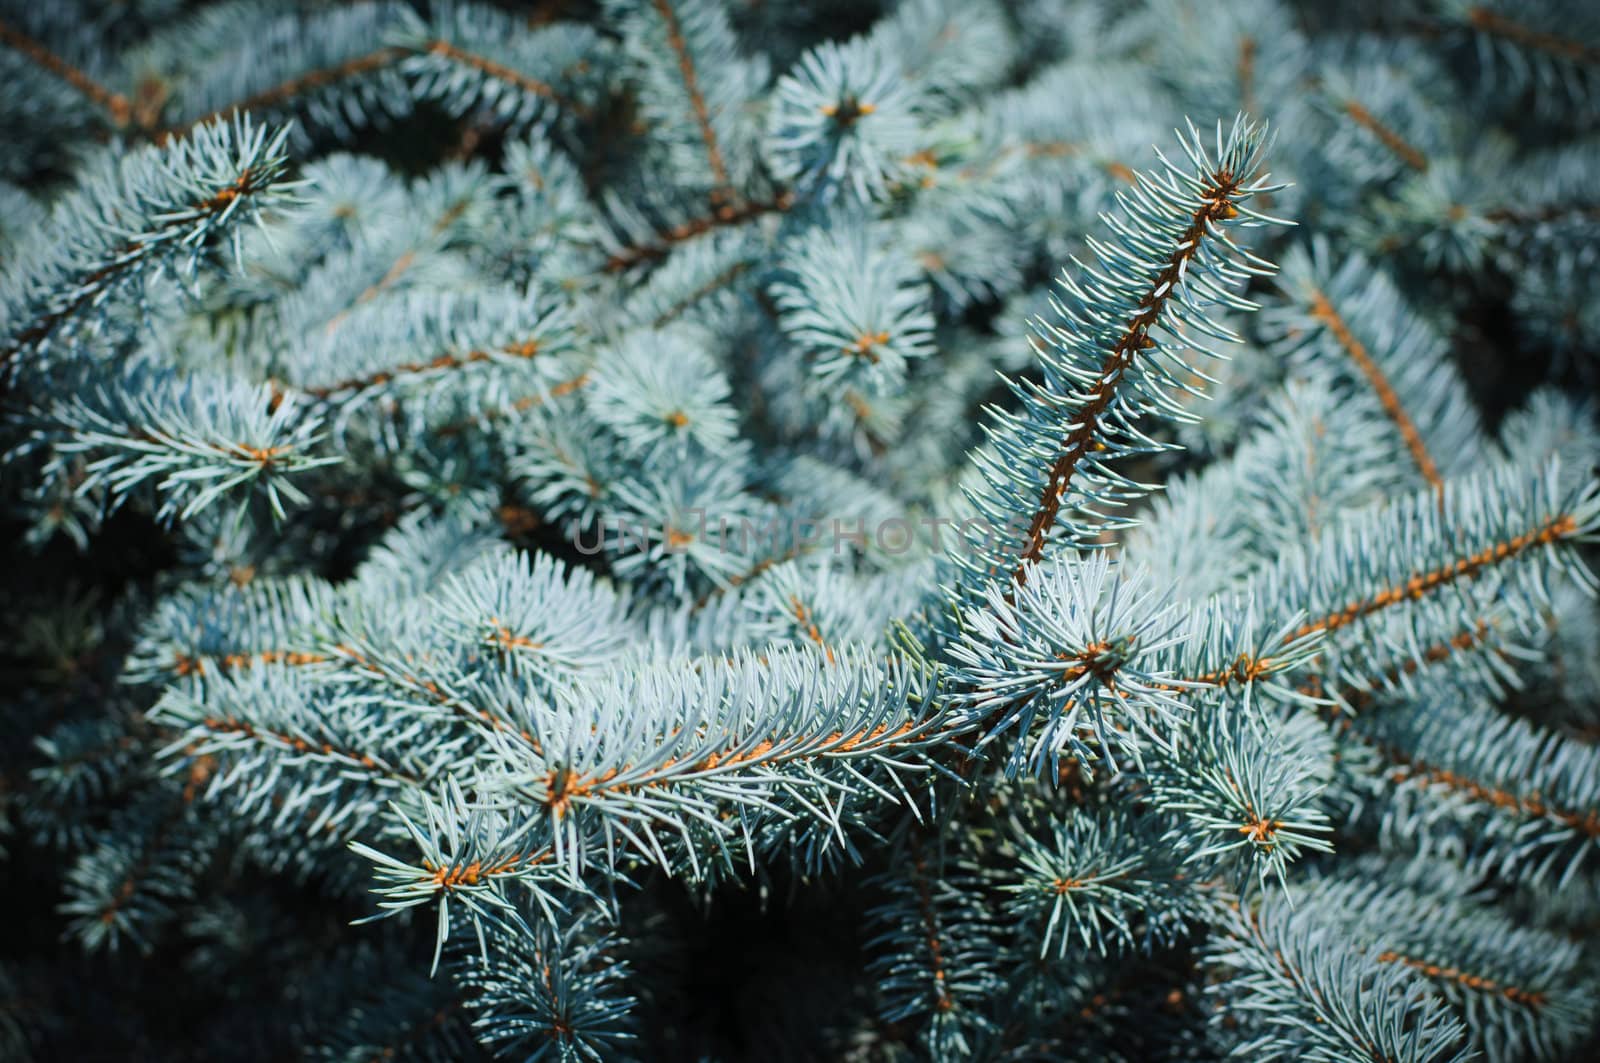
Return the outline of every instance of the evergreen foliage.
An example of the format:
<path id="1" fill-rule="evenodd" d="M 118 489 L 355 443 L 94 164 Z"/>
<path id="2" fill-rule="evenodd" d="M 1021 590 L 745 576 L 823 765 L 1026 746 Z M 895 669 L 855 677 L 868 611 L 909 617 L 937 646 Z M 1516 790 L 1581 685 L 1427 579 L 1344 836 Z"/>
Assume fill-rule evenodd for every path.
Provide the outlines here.
<path id="1" fill-rule="evenodd" d="M 0 463 L 9 544 L 0 789 L 0 882 L 13 926 L 0 961 L 0 1055 L 8 1059 L 632 1060 L 1580 1060 L 1600 1046 L 1600 660 L 1593 545 L 1600 540 L 1600 425 L 1591 399 L 1600 344 L 1600 17 L 1579 1 L 1041 0 L 439 2 L 0 0 Z"/>

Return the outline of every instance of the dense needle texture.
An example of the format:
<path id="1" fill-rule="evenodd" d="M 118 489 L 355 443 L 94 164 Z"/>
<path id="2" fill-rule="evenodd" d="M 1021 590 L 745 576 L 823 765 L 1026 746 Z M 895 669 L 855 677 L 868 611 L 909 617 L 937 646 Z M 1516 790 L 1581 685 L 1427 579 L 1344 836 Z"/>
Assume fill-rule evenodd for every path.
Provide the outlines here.
<path id="1" fill-rule="evenodd" d="M 1600 616 L 1597 587 L 1600 337 L 1600 6 L 1575 0 L 807 0 L 51 0 L 0 0 L 0 518 L 6 549 L 0 648 L 0 1059 L 878 1063 L 941 1061 L 1581 1061 L 1600 1049 Z"/>

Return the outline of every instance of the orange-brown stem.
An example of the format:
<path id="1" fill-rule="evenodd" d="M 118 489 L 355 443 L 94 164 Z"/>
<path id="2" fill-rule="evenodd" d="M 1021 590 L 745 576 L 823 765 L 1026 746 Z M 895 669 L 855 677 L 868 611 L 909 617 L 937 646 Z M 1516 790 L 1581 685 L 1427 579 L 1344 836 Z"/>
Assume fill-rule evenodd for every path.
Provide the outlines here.
<path id="1" fill-rule="evenodd" d="M 1311 316 L 1329 330 L 1336 341 L 1356 365 L 1376 394 L 1384 411 L 1396 426 L 1408 451 L 1425 480 L 1436 489 L 1442 487 L 1443 479 L 1419 432 L 1387 378 L 1362 342 L 1357 338 L 1324 292 L 1313 288 L 1311 295 Z"/>
<path id="2" fill-rule="evenodd" d="M 107 256 L 111 263 L 93 271 L 76 281 L 75 286 L 79 293 L 64 306 L 42 316 L 18 335 L 12 344 L 0 353 L 0 374 L 22 350 L 47 339 L 65 322 L 103 293 L 100 283 L 129 271 L 139 262 L 138 253 L 146 247 L 145 241 L 127 240 Z M 220 214 L 240 197 L 258 193 L 265 187 L 265 176 L 247 168 L 232 182 L 214 193 L 193 203 L 190 210 L 206 214 Z M 161 224 L 161 230 L 170 230 L 185 224 L 187 217 L 179 215 Z"/>
<path id="3" fill-rule="evenodd" d="M 308 72 L 231 104 L 215 109 L 181 125 L 162 130 L 157 137 L 161 140 L 181 135 L 196 127 L 213 121 L 280 105 L 306 93 L 396 64 L 410 54 L 410 50 L 399 47 L 385 47 L 333 66 Z"/>
<path id="4" fill-rule="evenodd" d="M 920 845 L 913 840 L 914 852 L 910 876 L 917 900 L 918 911 L 928 952 L 934 1004 L 937 1011 L 946 1012 L 954 1009 L 955 1001 L 949 990 L 946 966 L 943 951 L 941 928 L 928 880 L 926 859 L 921 852 Z"/>
<path id="5" fill-rule="evenodd" d="M 131 104 L 125 95 L 108 89 L 31 37 L 0 21 L 0 44 L 10 48 L 31 62 L 63 81 L 106 113 L 114 126 L 123 127 L 129 123 L 132 113 Z"/>
<path id="6" fill-rule="evenodd" d="M 1600 63 L 1600 47 L 1544 31 L 1536 30 L 1483 7 L 1474 7 L 1467 12 L 1467 21 L 1474 29 L 1575 63 L 1586 64 Z"/>
<path id="7" fill-rule="evenodd" d="M 527 359 L 533 359 L 540 351 L 539 340 L 531 339 L 520 343 L 504 345 L 492 351 L 476 349 L 457 355 L 443 354 L 425 362 L 405 363 L 358 377 L 352 377 L 330 385 L 297 389 L 302 393 L 318 400 L 325 400 L 339 394 L 357 392 L 387 384 L 397 378 L 433 372 L 454 370 L 492 361 L 498 355 Z"/>
<path id="8" fill-rule="evenodd" d="M 637 265 L 666 257 L 676 245 L 713 230 L 738 225 L 768 214 L 787 212 L 796 200 L 791 192 L 782 189 L 769 199 L 722 205 L 714 209 L 711 213 L 673 226 L 660 233 L 654 242 L 626 247 L 612 254 L 603 265 L 606 272 L 620 272 Z"/>
<path id="9" fill-rule="evenodd" d="M 714 185 L 712 200 L 714 204 L 726 200 L 728 193 L 728 176 L 726 167 L 705 99 L 699 86 L 697 71 L 671 0 L 652 0 L 652 4 L 663 21 L 669 46 L 676 55 L 680 74 L 689 100 L 694 119 L 705 147 Z"/>
<path id="10" fill-rule="evenodd" d="M 1551 544 L 1576 533 L 1577 520 L 1569 514 L 1552 518 L 1530 531 L 1487 547 L 1479 552 L 1432 570 L 1413 575 L 1403 583 L 1383 589 L 1370 597 L 1354 600 L 1341 609 L 1308 622 L 1290 634 L 1292 640 L 1341 629 L 1381 610 L 1408 600 L 1418 599 L 1457 580 L 1471 578 L 1486 568 L 1510 559 L 1538 546 Z"/>
<path id="11" fill-rule="evenodd" d="M 590 374 L 586 371 L 553 385 L 545 391 L 522 397 L 508 407 L 485 410 L 474 418 L 450 423 L 437 430 L 440 437 L 448 437 L 466 432 L 481 422 L 516 413 L 521 413 L 542 405 L 549 400 L 570 394 L 588 385 L 591 380 Z"/>
<path id="12" fill-rule="evenodd" d="M 1055 524 L 1073 478 L 1083 459 L 1093 451 L 1099 440 L 1101 419 L 1107 414 L 1122 379 L 1139 353 L 1156 345 L 1149 332 L 1159 322 L 1169 302 L 1174 298 L 1188 262 L 1197 254 L 1209 226 L 1237 215 L 1232 200 L 1241 187 L 1241 178 L 1225 170 L 1213 174 L 1189 225 L 1176 242 L 1176 247 L 1142 299 L 1138 313 L 1113 344 L 1100 369 L 1098 382 L 1087 404 L 1076 414 L 1076 425 L 1063 441 L 1061 453 L 1052 465 L 1035 512 L 1031 520 L 1018 565 L 1012 575 L 1013 585 L 1025 585 L 1028 568 L 1042 557 L 1045 541 Z"/>
<path id="13" fill-rule="evenodd" d="M 1456 772 L 1436 767 L 1391 746 L 1377 746 L 1378 751 L 1395 766 L 1388 777 L 1397 784 L 1413 780 L 1423 787 L 1436 787 L 1460 793 L 1504 811 L 1532 818 L 1548 818 L 1592 840 L 1600 839 L 1600 810 L 1590 809 L 1582 812 L 1555 808 L 1538 795 L 1521 796 L 1507 790 L 1485 784 Z"/>
<path id="14" fill-rule="evenodd" d="M 1395 951 L 1384 951 L 1376 957 L 1377 962 L 1398 964 L 1417 970 L 1427 977 L 1441 981 L 1449 981 L 1473 990 L 1502 996 L 1513 1002 L 1537 1009 L 1548 1003 L 1546 994 L 1502 983 L 1455 968 L 1411 957 Z"/>
<path id="15" fill-rule="evenodd" d="M 1345 102 L 1343 110 L 1355 123 L 1374 135 L 1387 149 L 1409 167 L 1419 172 L 1427 172 L 1429 164 L 1426 156 L 1373 114 L 1359 102 L 1352 99 Z"/>
<path id="16" fill-rule="evenodd" d="M 362 768 L 374 776 L 394 779 L 417 785 L 427 782 L 424 778 L 408 771 L 383 765 L 367 753 L 339 748 L 328 742 L 314 743 L 295 735 L 256 726 L 246 721 L 233 720 L 215 716 L 208 716 L 200 722 L 205 729 L 216 734 L 238 734 L 256 741 L 284 746 L 298 753 L 314 752 L 337 757 Z"/>

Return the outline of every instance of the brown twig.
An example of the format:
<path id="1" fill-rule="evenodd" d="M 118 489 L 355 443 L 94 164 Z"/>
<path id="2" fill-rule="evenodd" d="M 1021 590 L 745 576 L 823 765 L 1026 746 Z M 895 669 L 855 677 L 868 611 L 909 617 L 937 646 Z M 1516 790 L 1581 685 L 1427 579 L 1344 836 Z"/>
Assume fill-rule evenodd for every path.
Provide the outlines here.
<path id="1" fill-rule="evenodd" d="M 668 45 L 677 56 L 679 70 L 696 124 L 705 147 L 714 183 L 712 194 L 713 205 L 725 202 L 729 196 L 728 173 L 704 97 L 700 89 L 697 71 L 671 0 L 650 0 L 664 23 Z"/>
<path id="2" fill-rule="evenodd" d="M 33 63 L 66 83 L 107 114 L 113 125 L 119 128 L 126 126 L 132 117 L 133 108 L 126 96 L 107 88 L 33 38 L 0 20 L 0 44 L 12 49 Z"/>
<path id="3" fill-rule="evenodd" d="M 1091 398 L 1075 416 L 1076 425 L 1063 441 L 1061 453 L 1050 468 L 1046 482 L 1028 530 L 1021 556 L 1011 578 L 1014 586 L 1026 583 L 1028 567 L 1042 558 L 1045 541 L 1053 527 L 1078 466 L 1096 445 L 1101 419 L 1107 413 L 1123 377 L 1139 353 L 1157 344 L 1149 335 L 1177 291 L 1186 266 L 1197 252 L 1209 227 L 1238 213 L 1231 200 L 1241 187 L 1241 177 L 1225 170 L 1212 174 L 1188 227 L 1180 236 L 1172 253 L 1139 304 L 1141 309 L 1113 344 L 1102 365 Z"/>
<path id="4" fill-rule="evenodd" d="M 1324 292 L 1312 289 L 1310 316 L 1327 328 L 1339 345 L 1356 365 L 1376 394 L 1383 409 L 1396 426 L 1406 447 L 1425 480 L 1436 490 L 1443 488 L 1443 479 L 1414 422 L 1405 409 L 1393 387 L 1364 344 L 1357 338 Z"/>

